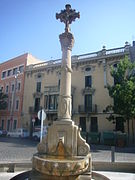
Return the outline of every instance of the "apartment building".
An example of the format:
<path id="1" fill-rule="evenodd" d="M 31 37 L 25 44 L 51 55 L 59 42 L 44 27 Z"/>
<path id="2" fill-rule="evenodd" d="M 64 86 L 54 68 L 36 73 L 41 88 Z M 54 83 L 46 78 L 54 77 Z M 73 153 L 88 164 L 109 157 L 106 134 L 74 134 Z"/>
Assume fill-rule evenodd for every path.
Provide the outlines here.
<path id="1" fill-rule="evenodd" d="M 27 53 L 9 60 L 4 62 L 0 64 L 0 90 L 4 93 L 8 95 L 8 106 L 6 110 L 0 111 L 0 126 L 2 129 L 6 129 L 7 131 L 22 127 L 22 123 L 21 118 L 23 115 L 22 113 L 23 103 L 24 85 L 25 75 L 24 71 L 25 73 L 26 66 L 28 66 L 33 63 L 41 62 L 30 54 Z"/>
<path id="2" fill-rule="evenodd" d="M 72 56 L 72 113 L 72 120 L 83 129 L 81 131 L 94 132 L 112 131 L 114 130 L 127 132 L 127 127 L 126 123 L 121 125 L 119 120 L 114 123 L 110 122 L 105 118 L 109 116 L 105 111 L 107 105 L 113 104 L 113 100 L 109 96 L 107 88 L 107 84 L 113 84 L 114 82 L 110 74 L 110 67 L 113 66 L 115 67 L 120 60 L 128 55 L 132 62 L 135 54 L 135 44 L 132 46 L 126 42 L 124 47 L 116 48 L 107 50 L 104 45 L 102 50 L 92 53 L 84 54 L 80 55 Z M 24 100 L 23 107 L 23 120 L 24 125 L 28 125 L 32 131 L 32 129 L 35 126 L 40 125 L 40 121 L 37 117 L 37 113 L 39 109 L 44 108 L 47 114 L 47 118 L 44 123 L 47 125 L 50 124 L 57 119 L 58 102 L 60 82 L 61 76 L 61 59 L 44 62 L 34 65 L 27 66 L 25 72 Z"/>

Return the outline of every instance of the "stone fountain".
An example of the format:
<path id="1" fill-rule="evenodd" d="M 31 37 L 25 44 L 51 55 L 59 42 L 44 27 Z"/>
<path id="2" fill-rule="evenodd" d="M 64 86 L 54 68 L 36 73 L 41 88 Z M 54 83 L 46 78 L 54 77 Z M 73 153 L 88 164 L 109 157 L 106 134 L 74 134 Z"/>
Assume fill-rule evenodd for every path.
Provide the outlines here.
<path id="1" fill-rule="evenodd" d="M 80 175 L 86 172 L 91 172 L 91 159 L 90 148 L 86 141 L 81 137 L 80 133 L 80 129 L 74 123 L 71 119 L 71 108 L 72 110 L 71 103 L 72 99 L 71 98 L 71 75 L 72 71 L 71 64 L 71 54 L 72 48 L 74 44 L 74 39 L 73 35 L 70 31 L 70 27 L 69 26 L 75 19 L 80 17 L 80 14 L 73 9 L 71 7 L 68 3 L 65 7 L 65 10 L 63 10 L 59 13 L 56 13 L 56 19 L 58 19 L 65 24 L 65 32 L 59 35 L 60 40 L 62 53 L 61 74 L 61 79 L 59 100 L 58 109 L 58 120 L 54 122 L 48 129 L 48 135 L 43 139 L 41 143 L 39 143 L 37 148 L 39 152 L 33 156 L 33 174 L 32 179 L 41 179 L 58 179 L 62 180 L 71 179 L 76 179 Z M 35 174 L 39 174 L 36 177 Z"/>
<path id="2" fill-rule="evenodd" d="M 58 120 L 53 122 L 53 123 L 48 129 L 48 135 L 38 144 L 37 149 L 38 150 L 37 154 L 33 155 L 32 162 L 32 171 L 27 171 L 16 176 L 11 180 L 77 180 L 90 179 L 94 177 L 94 179 L 99 180 L 108 179 L 102 175 L 95 173 L 90 170 L 92 169 L 91 160 L 90 148 L 86 141 L 80 136 L 80 129 L 74 123 L 71 119 L 71 100 L 72 102 L 71 95 L 71 75 L 72 71 L 71 64 L 71 54 L 72 48 L 74 44 L 74 39 L 73 35 L 70 31 L 70 27 L 69 26 L 75 19 L 80 17 L 80 14 L 73 9 L 71 7 L 68 3 L 60 13 L 56 13 L 56 19 L 58 19 L 65 24 L 65 32 L 59 35 L 61 46 L 62 52 L 61 75 L 60 93 L 59 97 L 58 112 Z"/>

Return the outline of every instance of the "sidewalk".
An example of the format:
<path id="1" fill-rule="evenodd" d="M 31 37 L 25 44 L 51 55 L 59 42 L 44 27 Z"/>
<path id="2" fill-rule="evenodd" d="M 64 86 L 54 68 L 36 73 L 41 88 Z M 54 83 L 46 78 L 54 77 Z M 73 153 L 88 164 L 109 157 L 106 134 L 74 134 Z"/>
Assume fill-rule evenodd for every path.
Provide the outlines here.
<path id="1" fill-rule="evenodd" d="M 111 180 L 135 180 L 135 174 L 133 173 L 129 173 L 115 172 L 109 172 L 105 171 L 107 172 L 103 171 L 98 171 L 98 173 L 100 173 L 107 177 Z"/>
<path id="2" fill-rule="evenodd" d="M 89 146 L 91 147 L 92 160 L 95 161 L 110 162 L 111 162 L 111 146 L 99 145 L 93 145 Z M 131 146 L 133 147 L 124 147 L 126 148 L 115 147 L 115 162 L 135 162 L 135 146 Z"/>

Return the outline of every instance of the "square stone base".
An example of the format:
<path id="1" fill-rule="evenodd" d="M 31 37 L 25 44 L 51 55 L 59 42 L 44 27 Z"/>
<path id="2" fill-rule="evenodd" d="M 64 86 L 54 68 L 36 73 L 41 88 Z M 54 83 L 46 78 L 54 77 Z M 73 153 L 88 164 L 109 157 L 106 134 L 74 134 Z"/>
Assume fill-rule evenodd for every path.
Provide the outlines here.
<path id="1" fill-rule="evenodd" d="M 54 124 L 50 126 L 48 130 L 48 154 L 53 155 L 55 154 L 57 146 L 60 140 L 61 139 L 62 139 L 65 149 L 66 149 L 65 156 L 76 156 L 77 154 L 77 136 L 78 126 L 74 125 L 74 121 L 73 123 L 71 119 L 71 121 L 61 120 L 62 121 L 57 121 L 53 123 Z"/>

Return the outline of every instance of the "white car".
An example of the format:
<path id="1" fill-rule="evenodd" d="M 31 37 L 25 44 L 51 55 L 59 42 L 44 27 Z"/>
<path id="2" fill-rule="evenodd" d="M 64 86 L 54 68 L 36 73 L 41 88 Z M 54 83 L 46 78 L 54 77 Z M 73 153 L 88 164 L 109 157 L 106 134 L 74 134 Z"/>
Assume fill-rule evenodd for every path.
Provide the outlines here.
<path id="1" fill-rule="evenodd" d="M 35 141 L 39 141 L 40 139 L 41 134 L 41 130 L 40 129 L 32 133 L 32 136 Z M 47 127 L 44 127 L 43 130 L 43 136 L 44 138 L 47 134 Z"/>
<path id="2" fill-rule="evenodd" d="M 18 128 L 18 129 L 8 132 L 7 135 L 9 137 L 19 137 L 24 138 L 29 137 L 29 133 L 27 129 L 22 128 Z"/>

